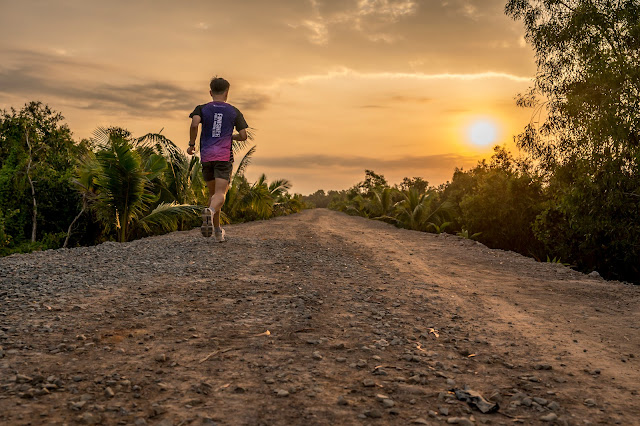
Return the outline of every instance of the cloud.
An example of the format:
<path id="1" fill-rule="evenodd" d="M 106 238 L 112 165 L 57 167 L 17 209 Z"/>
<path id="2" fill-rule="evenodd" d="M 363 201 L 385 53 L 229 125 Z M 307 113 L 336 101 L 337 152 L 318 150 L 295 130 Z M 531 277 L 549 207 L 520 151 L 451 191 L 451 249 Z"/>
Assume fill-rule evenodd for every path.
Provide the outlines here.
<path id="1" fill-rule="evenodd" d="M 392 97 L 391 96 L 391 101 L 395 102 L 404 103 L 428 103 L 433 101 L 433 99 L 428 97 L 418 96 L 407 96 L 397 95 Z"/>
<path id="2" fill-rule="evenodd" d="M 390 26 L 396 23 L 402 18 L 415 14 L 418 8 L 416 0 L 359 0 L 350 2 L 348 8 L 342 8 L 323 14 L 322 9 L 326 4 L 317 0 L 310 0 L 312 12 L 312 17 L 290 25 L 294 28 L 304 27 L 309 31 L 308 39 L 312 43 L 320 45 L 328 44 L 330 37 L 329 27 L 341 26 L 364 34 L 367 39 L 374 42 L 392 43 L 402 38 L 401 36 L 384 31 Z M 343 5 L 348 2 L 342 1 L 338 4 Z"/>
<path id="3" fill-rule="evenodd" d="M 247 110 L 260 111 L 266 109 L 271 102 L 272 97 L 263 93 L 252 93 L 233 101 L 234 105 L 236 105 L 242 110 Z"/>
<path id="4" fill-rule="evenodd" d="M 438 73 L 430 74 L 419 72 L 361 72 L 345 67 L 338 67 L 325 73 L 304 75 L 292 79 L 284 80 L 278 80 L 274 85 L 279 85 L 288 83 L 299 84 L 315 81 L 330 80 L 338 78 L 351 78 L 375 80 L 378 79 L 404 79 L 427 80 L 462 80 L 467 81 L 491 79 L 503 79 L 518 82 L 531 82 L 533 78 L 530 76 L 520 76 L 502 72 L 489 71 L 478 73 Z"/>
<path id="5" fill-rule="evenodd" d="M 442 154 L 440 155 L 418 156 L 409 156 L 393 159 L 372 158 L 356 156 L 307 155 L 275 157 L 269 158 L 259 157 L 253 160 L 253 164 L 278 169 L 298 169 L 302 170 L 320 167 L 328 171 L 332 168 L 359 170 L 369 169 L 385 171 L 403 169 L 444 170 L 449 171 L 457 167 L 467 167 L 477 162 L 477 157 L 454 154 Z"/>
<path id="6" fill-rule="evenodd" d="M 310 42 L 320 45 L 324 45 L 328 43 L 329 37 L 329 33 L 327 25 L 321 20 L 303 20 L 300 25 L 308 29 L 311 33 L 308 37 Z"/>
<path id="7" fill-rule="evenodd" d="M 99 65 L 64 56 L 31 51 L 14 52 L 20 64 L 0 68 L 0 93 L 38 98 L 50 96 L 71 104 L 80 109 L 123 112 L 140 116 L 149 116 L 166 115 L 171 112 L 190 110 L 199 98 L 199 92 L 185 89 L 174 83 L 162 81 L 137 81 L 117 83 L 103 83 L 105 69 Z M 81 75 L 85 78 L 74 78 L 75 75 Z M 89 81 L 89 75 L 95 78 Z"/>

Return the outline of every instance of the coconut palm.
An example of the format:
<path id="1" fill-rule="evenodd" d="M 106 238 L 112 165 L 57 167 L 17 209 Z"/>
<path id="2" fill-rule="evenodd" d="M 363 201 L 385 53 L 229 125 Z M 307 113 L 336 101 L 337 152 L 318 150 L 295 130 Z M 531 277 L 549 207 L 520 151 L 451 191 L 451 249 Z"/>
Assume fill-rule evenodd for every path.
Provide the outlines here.
<path id="1" fill-rule="evenodd" d="M 300 211 L 303 205 L 301 198 L 289 195 L 287 191 L 291 187 L 291 183 L 285 179 L 279 179 L 269 183 L 266 176 L 262 174 L 255 183 L 249 183 L 245 176 L 246 169 L 250 163 L 257 147 L 253 146 L 249 149 L 240 162 L 236 171 L 233 176 L 222 211 L 224 215 L 220 220 L 238 220 L 243 221 L 261 219 L 267 219 L 274 216 Z"/>
<path id="2" fill-rule="evenodd" d="M 447 225 L 444 217 L 451 208 L 451 204 L 447 202 L 437 204 L 436 196 L 438 195 L 434 192 L 421 193 L 415 188 L 411 188 L 407 191 L 403 191 L 402 194 L 404 199 L 396 204 L 397 209 L 396 218 L 399 224 L 404 227 L 412 230 L 427 231 L 434 229 L 438 232 L 442 232 Z"/>
<path id="3" fill-rule="evenodd" d="M 176 229 L 180 220 L 186 219 L 196 214 L 199 209 L 197 206 L 172 202 L 168 203 L 160 201 L 155 183 L 167 168 L 167 159 L 143 146 L 136 149 L 137 142 L 126 130 L 115 128 L 106 129 L 100 128 L 94 134 L 95 145 L 100 147 L 94 158 L 86 158 L 80 167 L 89 168 L 96 167 L 97 173 L 94 182 L 97 195 L 90 207 L 107 230 L 115 229 L 117 242 L 127 241 L 132 234 L 170 231 Z M 88 164 L 95 160 L 95 165 Z"/>
<path id="4" fill-rule="evenodd" d="M 389 187 L 383 187 L 385 188 L 372 190 L 372 196 L 369 205 L 371 212 L 371 218 L 374 219 L 393 222 L 395 219 L 393 216 L 395 206 L 393 199 L 394 195 L 397 191 L 393 188 Z"/>

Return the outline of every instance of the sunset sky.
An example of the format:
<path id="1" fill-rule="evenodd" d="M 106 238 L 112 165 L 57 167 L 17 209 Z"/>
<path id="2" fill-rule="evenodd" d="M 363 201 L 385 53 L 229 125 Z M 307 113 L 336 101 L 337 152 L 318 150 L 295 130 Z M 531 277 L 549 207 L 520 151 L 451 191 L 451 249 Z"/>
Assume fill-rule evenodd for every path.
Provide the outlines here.
<path id="1" fill-rule="evenodd" d="M 252 180 L 264 171 L 269 179 L 288 178 L 293 182 L 293 190 L 307 194 L 318 189 L 344 189 L 363 179 L 365 167 L 385 175 L 390 182 L 398 182 L 405 176 L 422 176 L 434 185 L 449 180 L 455 167 L 472 167 L 478 159 L 490 155 L 492 145 L 509 143 L 531 118 L 531 111 L 516 108 L 514 96 L 528 87 L 536 69 L 532 50 L 524 43 L 523 23 L 511 21 L 503 12 L 505 0 L 255 0 L 220 1 L 116 0 L 0 1 L 0 108 L 19 107 L 31 100 L 40 100 L 63 113 L 76 139 L 90 136 L 95 127 L 116 125 L 127 128 L 136 135 L 160 131 L 186 150 L 188 139 L 189 114 L 197 104 L 209 102 L 208 83 L 213 75 L 223 76 L 232 83 L 229 101 L 240 109 L 255 132 L 257 151 L 247 176 Z"/>

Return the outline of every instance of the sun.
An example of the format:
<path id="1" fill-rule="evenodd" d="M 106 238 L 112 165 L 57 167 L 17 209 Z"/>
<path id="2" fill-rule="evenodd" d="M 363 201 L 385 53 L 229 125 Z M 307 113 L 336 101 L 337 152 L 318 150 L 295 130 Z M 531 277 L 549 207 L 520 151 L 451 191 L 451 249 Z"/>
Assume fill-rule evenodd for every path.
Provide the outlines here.
<path id="1" fill-rule="evenodd" d="M 489 119 L 482 119 L 474 121 L 470 124 L 467 130 L 467 135 L 471 144 L 472 144 L 478 147 L 486 147 L 494 143 L 498 140 L 499 132 L 499 127 L 495 122 Z"/>

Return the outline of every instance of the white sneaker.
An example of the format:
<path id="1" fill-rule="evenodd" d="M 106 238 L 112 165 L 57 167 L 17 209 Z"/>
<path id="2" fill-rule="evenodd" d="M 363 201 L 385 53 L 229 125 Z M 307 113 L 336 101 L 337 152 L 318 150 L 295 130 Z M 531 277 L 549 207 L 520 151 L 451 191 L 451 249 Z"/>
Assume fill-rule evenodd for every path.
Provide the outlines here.
<path id="1" fill-rule="evenodd" d="M 215 230 L 214 235 L 216 242 L 220 242 L 219 243 L 227 241 L 225 239 L 225 234 L 226 236 L 225 230 L 222 228 L 220 228 L 220 231 Z"/>
<path id="2" fill-rule="evenodd" d="M 213 219 L 213 211 L 209 208 L 205 208 L 202 212 L 202 221 L 201 232 L 204 237 L 211 237 L 214 232 Z"/>

